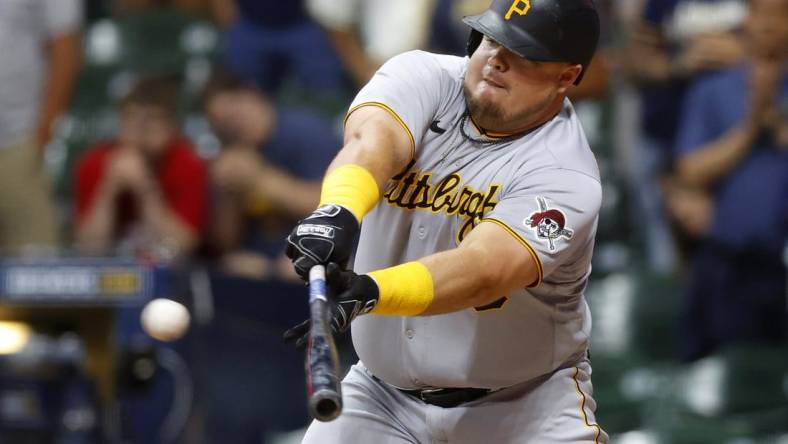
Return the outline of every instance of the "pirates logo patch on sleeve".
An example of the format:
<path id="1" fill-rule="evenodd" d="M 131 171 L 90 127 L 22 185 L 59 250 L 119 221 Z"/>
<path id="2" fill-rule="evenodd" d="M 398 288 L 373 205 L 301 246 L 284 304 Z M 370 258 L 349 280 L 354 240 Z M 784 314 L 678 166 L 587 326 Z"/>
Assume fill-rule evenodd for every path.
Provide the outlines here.
<path id="1" fill-rule="evenodd" d="M 536 198 L 540 210 L 531 214 L 528 218 L 524 220 L 524 224 L 535 231 L 538 238 L 545 239 L 548 241 L 550 250 L 555 250 L 555 242 L 562 237 L 570 240 L 573 235 L 573 230 L 566 228 L 566 218 L 563 212 L 557 209 L 548 208 L 545 199 L 541 197 Z"/>

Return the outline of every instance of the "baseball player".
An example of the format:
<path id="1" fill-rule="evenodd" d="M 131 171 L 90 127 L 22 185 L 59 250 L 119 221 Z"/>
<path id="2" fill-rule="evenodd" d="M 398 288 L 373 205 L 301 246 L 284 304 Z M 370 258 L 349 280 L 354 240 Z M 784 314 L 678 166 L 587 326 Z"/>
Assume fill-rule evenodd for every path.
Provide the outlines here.
<path id="1" fill-rule="evenodd" d="M 487 12 L 463 19 L 471 28 L 467 58 L 413 51 L 391 58 L 357 95 L 346 118 L 344 145 L 324 176 L 320 207 L 295 227 L 288 238 L 288 254 L 302 277 L 314 264 L 327 264 L 327 281 L 333 293 L 332 326 L 340 332 L 352 327 L 353 342 L 360 359 L 343 381 L 344 411 L 337 421 L 311 424 L 303 441 L 308 444 L 387 443 L 607 443 L 607 436 L 595 421 L 587 348 L 592 320 L 583 293 L 587 282 L 601 198 L 599 172 L 572 104 L 564 97 L 571 86 L 580 82 L 596 48 L 600 23 L 592 0 L 494 0 Z M 286 332 L 285 338 L 303 342 L 309 326 L 306 322 Z M 360 236 L 352 271 L 345 268 L 358 229 Z"/>

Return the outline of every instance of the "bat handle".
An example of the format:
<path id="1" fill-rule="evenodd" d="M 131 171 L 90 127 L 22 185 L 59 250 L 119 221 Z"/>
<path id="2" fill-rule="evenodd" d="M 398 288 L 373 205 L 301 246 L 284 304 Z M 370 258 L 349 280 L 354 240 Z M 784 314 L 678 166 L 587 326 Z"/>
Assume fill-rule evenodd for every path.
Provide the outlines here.
<path id="1" fill-rule="evenodd" d="M 325 269 L 321 264 L 311 268 L 309 277 L 311 327 L 306 360 L 307 380 L 308 409 L 311 416 L 320 421 L 330 421 L 338 417 L 342 409 L 341 384 L 339 380 L 338 356 L 330 324 L 330 307 L 327 297 L 327 291 L 325 279 Z"/>

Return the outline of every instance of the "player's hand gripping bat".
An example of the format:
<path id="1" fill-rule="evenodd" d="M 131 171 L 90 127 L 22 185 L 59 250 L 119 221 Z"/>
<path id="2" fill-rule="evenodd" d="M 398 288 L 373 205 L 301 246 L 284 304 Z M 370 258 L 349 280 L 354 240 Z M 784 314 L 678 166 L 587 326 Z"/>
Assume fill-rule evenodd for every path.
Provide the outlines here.
<path id="1" fill-rule="evenodd" d="M 341 413 L 341 392 L 337 367 L 337 354 L 332 334 L 343 333 L 349 329 L 352 322 L 357 316 L 371 312 L 379 301 L 379 291 L 373 279 L 367 275 L 360 275 L 348 270 L 342 270 L 337 263 L 330 263 L 326 266 L 311 266 L 309 275 L 310 293 L 310 318 L 286 331 L 283 336 L 284 342 L 294 342 L 297 348 L 306 347 L 306 368 L 309 412 L 318 420 L 330 421 Z M 327 282 L 332 291 L 329 296 Z"/>
<path id="2" fill-rule="evenodd" d="M 309 299 L 311 323 L 306 355 L 306 376 L 308 403 L 308 409 L 311 416 L 320 421 L 331 421 L 340 415 L 342 407 L 341 385 L 339 379 L 338 357 L 331 326 L 331 307 L 328 300 L 324 265 L 312 266 L 309 273 Z"/>

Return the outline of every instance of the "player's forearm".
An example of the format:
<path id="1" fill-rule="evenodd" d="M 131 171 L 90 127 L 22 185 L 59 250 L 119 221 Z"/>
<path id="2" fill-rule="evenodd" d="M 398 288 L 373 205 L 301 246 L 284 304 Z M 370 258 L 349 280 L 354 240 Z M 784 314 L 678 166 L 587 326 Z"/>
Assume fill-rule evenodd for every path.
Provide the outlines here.
<path id="1" fill-rule="evenodd" d="M 377 205 L 388 181 L 397 173 L 405 169 L 413 155 L 413 139 L 404 124 L 390 110 L 371 105 L 356 107 L 346 119 L 344 146 L 332 162 L 322 182 L 319 207 L 293 229 L 287 239 L 288 245 L 286 254 L 292 259 L 295 269 L 301 277 L 306 278 L 312 266 L 322 263 L 333 262 L 345 264 L 351 255 L 353 240 L 365 215 Z"/>
<path id="2" fill-rule="evenodd" d="M 398 172 L 398 167 L 402 168 L 393 155 L 393 149 L 380 137 L 370 134 L 357 133 L 351 135 L 342 149 L 328 167 L 327 174 L 345 165 L 358 165 L 367 170 L 373 177 L 379 189 L 384 189 L 385 185 L 390 178 Z"/>
<path id="3" fill-rule="evenodd" d="M 458 247 L 422 258 L 417 261 L 368 273 L 376 283 L 379 291 L 377 304 L 372 314 L 409 316 L 439 314 L 488 305 L 520 288 L 524 288 L 538 282 L 539 276 L 535 260 L 521 243 L 496 224 L 483 223 L 473 229 Z"/>
<path id="4" fill-rule="evenodd" d="M 379 189 L 383 189 L 390 178 L 405 168 L 411 157 L 411 144 L 408 134 L 388 112 L 378 107 L 370 106 L 364 106 L 355 110 L 348 116 L 345 130 L 344 145 L 329 167 L 328 173 L 343 165 L 352 164 L 358 165 L 368 170 L 375 180 Z"/>
<path id="5" fill-rule="evenodd" d="M 57 117 L 65 110 L 68 105 L 76 78 L 81 66 L 80 37 L 78 33 L 69 33 L 52 39 L 48 44 L 48 60 L 46 84 L 46 89 L 43 95 L 40 107 L 38 127 L 38 137 L 40 143 L 46 143 L 49 138 L 52 125 Z"/>
<path id="6" fill-rule="evenodd" d="M 488 249 L 471 246 L 441 252 L 419 259 L 417 262 L 370 273 L 378 285 L 380 292 L 381 309 L 372 312 L 379 314 L 422 315 L 432 315 L 448 313 L 488 305 L 526 285 L 525 281 L 533 281 L 534 277 L 528 278 L 511 267 L 500 266 L 500 258 L 492 258 Z M 421 308 L 399 312 L 400 308 L 390 309 L 392 299 L 403 299 L 392 304 L 399 306 L 418 307 L 421 303 Z"/>
<path id="7" fill-rule="evenodd" d="M 517 286 L 510 284 L 515 280 L 507 276 L 500 267 L 495 267 L 494 262 L 487 259 L 485 253 L 471 249 L 454 249 L 435 254 L 416 261 L 385 269 L 370 272 L 369 276 L 375 281 L 378 291 L 376 308 L 370 313 L 380 315 L 413 316 L 442 314 L 487 305 L 510 293 Z"/>
<path id="8" fill-rule="evenodd" d="M 428 256 L 419 260 L 430 272 L 433 282 L 433 300 L 422 315 L 432 315 L 452 312 L 469 308 L 488 305 L 513 291 L 517 286 L 511 284 L 511 276 L 506 276 L 504 269 L 496 266 L 487 256 L 484 251 L 477 251 L 473 247 L 464 249 L 454 249 Z"/>
<path id="9" fill-rule="evenodd" d="M 678 174 L 682 181 L 689 185 L 699 187 L 707 187 L 713 184 L 720 178 L 732 170 L 742 159 L 746 155 L 754 141 L 757 134 L 757 126 L 751 123 L 745 123 L 731 130 L 721 138 L 681 158 L 678 164 Z"/>
<path id="10" fill-rule="evenodd" d="M 366 106 L 358 109 L 350 114 L 347 119 L 344 145 L 330 165 L 322 183 L 319 205 L 336 204 L 348 209 L 359 222 L 379 201 L 381 192 L 390 178 L 403 169 L 409 160 L 410 144 L 408 135 L 388 112 L 376 107 Z"/>

